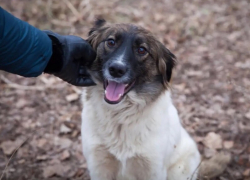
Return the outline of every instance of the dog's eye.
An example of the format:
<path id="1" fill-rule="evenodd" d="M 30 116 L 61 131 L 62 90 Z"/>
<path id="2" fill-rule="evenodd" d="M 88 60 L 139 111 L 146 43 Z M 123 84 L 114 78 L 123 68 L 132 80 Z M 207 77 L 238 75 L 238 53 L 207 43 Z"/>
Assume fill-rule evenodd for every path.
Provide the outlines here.
<path id="1" fill-rule="evenodd" d="M 113 39 L 109 39 L 107 40 L 107 44 L 110 48 L 111 47 L 115 46 L 115 41 Z"/>
<path id="2" fill-rule="evenodd" d="M 142 47 L 139 47 L 137 51 L 138 51 L 138 54 L 143 55 L 145 55 L 147 52 L 146 48 Z"/>

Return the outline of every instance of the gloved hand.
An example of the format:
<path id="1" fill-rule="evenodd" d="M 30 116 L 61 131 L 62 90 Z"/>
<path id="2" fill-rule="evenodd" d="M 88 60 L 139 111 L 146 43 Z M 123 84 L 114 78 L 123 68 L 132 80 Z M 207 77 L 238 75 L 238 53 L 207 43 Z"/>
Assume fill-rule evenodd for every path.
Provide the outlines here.
<path id="1" fill-rule="evenodd" d="M 70 35 L 64 36 L 58 34 L 50 31 L 43 31 L 48 35 L 52 41 L 52 45 L 53 51 L 52 56 L 47 66 L 44 71 L 45 73 L 52 74 L 73 85 L 78 86 L 91 86 L 95 84 L 88 73 L 86 68 L 91 65 L 95 58 L 96 54 L 88 42 L 79 37 Z"/>

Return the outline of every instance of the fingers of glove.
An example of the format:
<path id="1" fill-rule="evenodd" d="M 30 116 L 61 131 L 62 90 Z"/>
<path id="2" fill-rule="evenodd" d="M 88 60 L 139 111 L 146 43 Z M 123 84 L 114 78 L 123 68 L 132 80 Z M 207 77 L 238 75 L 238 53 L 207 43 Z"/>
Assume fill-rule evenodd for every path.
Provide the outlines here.
<path id="1" fill-rule="evenodd" d="M 87 70 L 85 66 L 81 66 L 80 65 L 79 70 L 78 72 L 79 76 L 90 76 L 88 72 L 87 71 Z"/>
<path id="2" fill-rule="evenodd" d="M 89 77 L 80 77 L 78 78 L 77 79 L 76 86 L 92 86 L 96 85 L 93 80 Z"/>
<path id="3" fill-rule="evenodd" d="M 82 60 L 83 62 L 82 61 L 83 65 L 85 63 L 91 62 L 95 59 L 96 55 L 95 51 L 94 51 L 89 43 L 83 39 L 79 37 L 75 36 L 66 36 L 66 39 L 68 47 L 70 51 L 71 56 L 75 59 Z"/>
<path id="4" fill-rule="evenodd" d="M 78 74 L 77 82 L 77 86 L 88 86 L 95 85 L 95 84 L 91 78 L 88 72 L 87 71 L 86 67 L 84 66 L 80 66 Z"/>

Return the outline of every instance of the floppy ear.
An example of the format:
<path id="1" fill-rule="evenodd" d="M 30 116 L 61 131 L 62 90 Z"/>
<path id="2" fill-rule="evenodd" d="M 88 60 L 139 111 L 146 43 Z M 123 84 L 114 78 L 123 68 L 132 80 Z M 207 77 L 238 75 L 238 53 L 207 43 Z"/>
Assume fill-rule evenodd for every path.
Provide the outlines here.
<path id="1" fill-rule="evenodd" d="M 103 32 L 104 28 L 103 31 L 102 28 L 106 22 L 104 19 L 97 19 L 95 22 L 94 26 L 91 29 L 88 34 L 88 36 L 87 40 L 96 51 L 96 49 L 98 44 L 98 40 L 100 40 L 101 32 L 102 29 Z"/>
<path id="2" fill-rule="evenodd" d="M 158 59 L 158 68 L 162 76 L 163 80 L 163 85 L 167 88 L 171 79 L 172 75 L 172 71 L 176 64 L 176 59 L 175 55 L 168 50 L 164 45 L 160 43 L 160 51 Z"/>

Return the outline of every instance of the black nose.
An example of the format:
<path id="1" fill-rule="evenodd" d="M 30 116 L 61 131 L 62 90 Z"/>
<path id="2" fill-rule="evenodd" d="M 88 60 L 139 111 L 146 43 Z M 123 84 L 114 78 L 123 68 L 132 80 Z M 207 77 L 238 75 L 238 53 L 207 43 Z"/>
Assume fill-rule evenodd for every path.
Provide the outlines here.
<path id="1" fill-rule="evenodd" d="M 109 67 L 109 71 L 110 75 L 116 78 L 119 78 L 123 76 L 127 71 L 127 67 L 125 65 L 118 63 L 112 63 Z"/>

